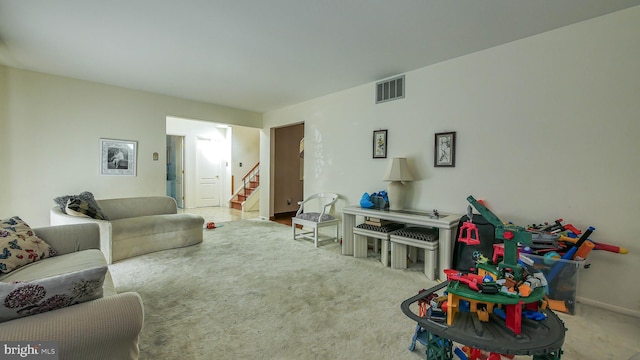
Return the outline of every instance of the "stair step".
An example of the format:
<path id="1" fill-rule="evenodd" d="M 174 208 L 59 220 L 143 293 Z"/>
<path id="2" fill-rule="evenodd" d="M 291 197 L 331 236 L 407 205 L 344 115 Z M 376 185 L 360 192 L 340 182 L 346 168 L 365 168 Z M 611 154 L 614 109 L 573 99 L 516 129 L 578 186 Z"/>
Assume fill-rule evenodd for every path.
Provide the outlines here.
<path id="1" fill-rule="evenodd" d="M 242 203 L 237 201 L 232 201 L 231 203 L 231 207 L 238 210 L 242 210 Z"/>

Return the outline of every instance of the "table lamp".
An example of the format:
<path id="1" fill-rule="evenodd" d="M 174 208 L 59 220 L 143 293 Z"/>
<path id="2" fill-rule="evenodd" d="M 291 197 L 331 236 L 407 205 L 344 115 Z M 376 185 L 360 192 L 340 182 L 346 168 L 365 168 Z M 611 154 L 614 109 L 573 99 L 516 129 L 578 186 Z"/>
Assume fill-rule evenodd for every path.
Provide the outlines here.
<path id="1" fill-rule="evenodd" d="M 409 170 L 406 158 L 393 158 L 382 181 L 391 181 L 387 189 L 387 193 L 389 200 L 389 210 L 403 210 L 405 196 L 404 191 L 404 186 L 403 182 L 415 180 L 413 176 Z"/>

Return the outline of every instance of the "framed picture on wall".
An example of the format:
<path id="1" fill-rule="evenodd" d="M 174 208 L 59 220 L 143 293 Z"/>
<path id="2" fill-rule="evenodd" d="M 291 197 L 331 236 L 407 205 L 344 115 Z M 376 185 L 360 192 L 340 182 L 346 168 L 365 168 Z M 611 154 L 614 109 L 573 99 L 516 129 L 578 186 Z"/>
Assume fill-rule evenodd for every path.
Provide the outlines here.
<path id="1" fill-rule="evenodd" d="M 387 158 L 387 130 L 374 130 L 373 133 L 373 158 Z"/>
<path id="2" fill-rule="evenodd" d="M 435 133 L 434 160 L 434 167 L 455 167 L 455 158 L 456 136 L 456 132 L 445 132 L 441 133 Z"/>
<path id="3" fill-rule="evenodd" d="M 107 175 L 136 176 L 137 141 L 116 140 L 109 139 L 100 139 L 100 175 Z"/>

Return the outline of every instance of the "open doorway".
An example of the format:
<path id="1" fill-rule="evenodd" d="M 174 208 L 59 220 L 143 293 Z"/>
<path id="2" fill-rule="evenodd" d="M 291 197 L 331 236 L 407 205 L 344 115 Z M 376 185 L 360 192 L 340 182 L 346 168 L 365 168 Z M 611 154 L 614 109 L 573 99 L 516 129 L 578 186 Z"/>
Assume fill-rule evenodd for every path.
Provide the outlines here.
<path id="1" fill-rule="evenodd" d="M 167 195 L 179 197 L 179 187 L 173 192 L 174 185 L 178 183 L 180 173 L 182 173 L 182 209 L 189 209 L 200 207 L 229 207 L 233 194 L 234 189 L 250 167 L 259 162 L 259 143 L 260 129 L 238 126 L 234 126 L 206 121 L 181 118 L 168 116 L 166 120 L 167 150 Z M 182 171 L 177 171 L 174 179 L 173 167 L 177 165 L 171 154 L 179 147 L 180 143 L 174 144 L 176 138 L 182 139 Z"/>
<path id="2" fill-rule="evenodd" d="M 298 209 L 298 202 L 303 200 L 304 178 L 304 165 L 302 160 L 304 155 L 303 149 L 304 129 L 304 123 L 291 125 L 274 129 L 272 140 L 273 141 L 272 156 L 273 161 L 272 170 L 273 174 L 272 178 L 273 184 L 273 221 L 292 217 Z"/>
<path id="3" fill-rule="evenodd" d="M 166 135 L 166 141 L 167 155 L 166 159 L 167 163 L 167 182 L 166 195 L 175 199 L 178 207 L 180 208 L 184 208 L 184 136 Z"/>

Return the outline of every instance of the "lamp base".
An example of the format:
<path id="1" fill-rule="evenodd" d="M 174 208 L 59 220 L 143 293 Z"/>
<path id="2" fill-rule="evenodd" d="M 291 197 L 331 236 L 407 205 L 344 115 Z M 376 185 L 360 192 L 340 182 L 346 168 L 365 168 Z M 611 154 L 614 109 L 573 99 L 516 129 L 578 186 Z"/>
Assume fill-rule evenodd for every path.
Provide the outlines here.
<path id="1" fill-rule="evenodd" d="M 404 205 L 405 196 L 403 183 L 400 181 L 391 181 L 387 189 L 387 193 L 389 201 L 389 210 L 402 210 Z"/>

